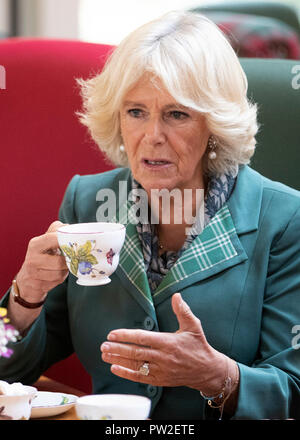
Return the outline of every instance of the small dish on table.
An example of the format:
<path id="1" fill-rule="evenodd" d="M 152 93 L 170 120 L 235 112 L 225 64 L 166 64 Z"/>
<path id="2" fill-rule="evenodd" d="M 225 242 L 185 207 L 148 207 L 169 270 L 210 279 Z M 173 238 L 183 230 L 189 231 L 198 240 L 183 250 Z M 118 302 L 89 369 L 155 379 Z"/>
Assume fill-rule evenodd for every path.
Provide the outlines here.
<path id="1" fill-rule="evenodd" d="M 78 398 L 76 395 L 58 392 L 38 391 L 36 396 L 32 402 L 31 414 L 31 418 L 38 418 L 49 417 L 64 413 L 74 406 Z"/>

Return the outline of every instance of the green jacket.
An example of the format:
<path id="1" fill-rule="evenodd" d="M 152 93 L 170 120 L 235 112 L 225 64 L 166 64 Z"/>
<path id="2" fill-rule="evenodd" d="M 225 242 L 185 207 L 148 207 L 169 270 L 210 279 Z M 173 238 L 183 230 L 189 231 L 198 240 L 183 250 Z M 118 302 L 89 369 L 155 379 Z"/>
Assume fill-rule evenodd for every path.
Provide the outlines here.
<path id="1" fill-rule="evenodd" d="M 134 225 L 129 222 L 118 268 L 107 285 L 96 287 L 77 286 L 73 275 L 50 292 L 42 312 L 25 337 L 14 345 L 14 355 L 9 359 L 0 359 L 0 379 L 32 383 L 53 363 L 67 356 L 75 350 L 81 362 L 92 377 L 94 393 L 129 393 L 149 396 L 152 401 L 151 419 L 203 419 L 211 416 L 206 403 L 198 391 L 185 387 L 165 388 L 136 383 L 117 377 L 110 372 L 110 365 L 101 360 L 100 345 L 113 328 L 143 328 L 150 331 L 175 332 L 179 326 L 171 307 L 171 295 L 178 291 L 201 321 L 208 342 L 216 349 L 237 360 L 240 371 L 239 399 L 234 419 L 271 419 L 300 418 L 300 351 L 293 332 L 300 323 L 300 196 L 298 192 L 279 183 L 270 181 L 248 167 L 241 167 L 234 191 L 229 200 L 168 273 L 152 297 L 145 272 L 140 242 Z M 74 177 L 68 186 L 60 211 L 60 220 L 69 223 L 96 221 L 96 213 L 101 203 L 95 196 L 100 188 L 112 188 L 118 196 L 119 181 L 127 181 L 130 191 L 130 170 L 116 169 L 102 174 Z M 8 295 L 1 302 L 5 306 Z M 122 221 L 117 212 L 116 220 Z"/>

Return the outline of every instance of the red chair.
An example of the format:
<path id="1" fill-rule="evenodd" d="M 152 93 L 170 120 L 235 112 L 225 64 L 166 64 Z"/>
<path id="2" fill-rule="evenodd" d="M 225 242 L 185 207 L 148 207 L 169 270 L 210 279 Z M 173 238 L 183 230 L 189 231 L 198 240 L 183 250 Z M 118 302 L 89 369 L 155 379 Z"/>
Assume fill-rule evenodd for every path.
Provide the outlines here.
<path id="1" fill-rule="evenodd" d="M 81 109 L 80 91 L 76 81 L 77 77 L 87 78 L 101 71 L 108 54 L 114 49 L 110 46 L 75 41 L 17 39 L 4 40 L 0 42 L 0 65 L 4 67 L 6 74 L 6 89 L 0 89 L 0 127 L 1 165 L 0 180 L 1 202 L 0 228 L 1 234 L 0 271 L 0 297 L 6 292 L 24 259 L 28 243 L 31 238 L 44 233 L 51 222 L 57 219 L 58 211 L 66 186 L 73 175 L 97 173 L 113 168 L 104 158 L 89 136 L 86 129 L 79 122 L 75 112 Z M 68 359 L 50 368 L 45 374 L 54 379 L 87 392 L 91 391 L 90 379 L 74 354 Z"/>

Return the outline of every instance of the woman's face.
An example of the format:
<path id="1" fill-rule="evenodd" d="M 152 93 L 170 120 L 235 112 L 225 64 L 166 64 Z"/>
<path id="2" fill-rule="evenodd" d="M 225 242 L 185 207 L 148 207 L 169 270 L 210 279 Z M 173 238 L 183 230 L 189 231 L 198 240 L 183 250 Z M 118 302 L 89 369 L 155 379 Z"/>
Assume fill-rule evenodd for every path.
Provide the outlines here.
<path id="1" fill-rule="evenodd" d="M 146 75 L 140 79 L 133 89 L 128 92 L 123 101 L 120 113 L 121 131 L 125 148 L 133 175 L 146 191 L 165 188 L 171 190 L 175 188 L 183 189 L 204 188 L 202 163 L 202 159 L 206 149 L 209 133 L 202 115 L 176 102 L 172 96 L 167 92 L 160 81 L 156 79 L 157 88 Z"/>

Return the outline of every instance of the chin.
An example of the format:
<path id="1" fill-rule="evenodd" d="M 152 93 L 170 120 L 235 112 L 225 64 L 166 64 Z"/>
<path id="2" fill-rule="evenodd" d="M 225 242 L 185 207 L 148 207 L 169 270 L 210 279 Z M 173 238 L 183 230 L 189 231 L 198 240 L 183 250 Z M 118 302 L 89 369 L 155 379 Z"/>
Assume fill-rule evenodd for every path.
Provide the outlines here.
<path id="1" fill-rule="evenodd" d="M 179 188 L 177 184 L 166 179 L 167 180 L 158 180 L 151 182 L 145 182 L 145 184 L 142 184 L 143 187 L 147 192 L 152 190 L 156 190 L 160 191 L 161 190 L 166 189 L 170 191 L 175 188 Z"/>
<path id="2" fill-rule="evenodd" d="M 170 191 L 175 188 L 179 188 L 180 183 L 177 175 L 173 175 L 176 173 L 171 173 L 163 175 L 163 173 L 158 173 L 154 175 L 151 172 L 151 175 L 148 175 L 147 171 L 143 171 L 139 170 L 137 173 L 133 173 L 134 177 L 148 193 L 152 189 L 160 190 L 165 189 Z"/>

